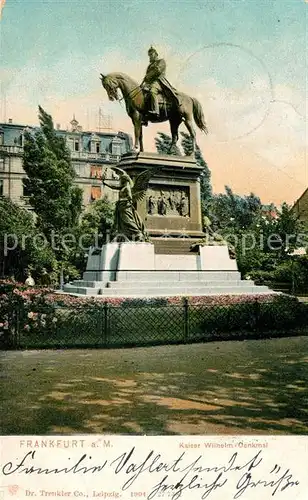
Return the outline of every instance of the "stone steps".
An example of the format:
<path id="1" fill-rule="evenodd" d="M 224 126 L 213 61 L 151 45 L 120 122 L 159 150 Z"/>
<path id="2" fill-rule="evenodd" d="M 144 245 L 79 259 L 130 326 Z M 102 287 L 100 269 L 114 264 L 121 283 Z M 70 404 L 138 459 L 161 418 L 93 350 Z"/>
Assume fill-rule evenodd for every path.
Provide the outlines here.
<path id="1" fill-rule="evenodd" d="M 119 271 L 115 272 L 116 282 L 130 281 L 131 282 L 136 281 L 141 282 L 145 281 L 170 283 L 174 281 L 187 281 L 191 282 L 202 281 L 232 281 L 241 280 L 241 274 L 237 271 L 184 271 L 166 270 L 164 271 Z M 91 282 L 95 281 L 101 283 L 105 280 L 102 279 L 103 275 L 103 271 L 93 271 L 87 270 L 83 276 L 83 280 L 77 280 L 78 282 L 83 281 Z"/>
<path id="2" fill-rule="evenodd" d="M 108 297 L 143 297 L 176 296 L 188 295 L 195 296 L 241 294 L 248 294 L 271 293 L 267 286 L 259 286 L 248 284 L 245 282 L 240 283 L 242 284 L 234 285 L 233 283 L 228 286 L 216 286 L 218 285 L 210 286 L 199 284 L 194 285 L 186 283 L 181 285 L 173 284 L 173 286 L 168 285 L 164 286 L 153 286 L 153 283 L 149 286 L 141 286 L 141 284 L 136 284 L 136 286 L 122 287 L 121 286 L 112 288 L 108 287 L 85 287 L 68 284 L 64 286 L 64 292 L 85 295 L 102 295 Z"/>
<path id="3" fill-rule="evenodd" d="M 138 289 L 157 288 L 161 288 L 162 286 L 170 288 L 179 288 L 195 286 L 201 287 L 205 287 L 242 286 L 254 286 L 254 282 L 251 280 L 244 280 L 246 281 L 238 280 L 225 280 L 203 281 L 196 281 L 194 284 L 193 281 L 175 281 L 177 282 L 170 281 L 166 284 L 162 284 L 162 282 L 144 281 L 133 282 L 127 281 L 111 281 L 107 283 L 103 283 L 98 281 L 94 281 L 76 280 L 73 284 L 78 287 L 87 288 L 107 288 L 112 289 L 116 288 L 127 289 Z"/>

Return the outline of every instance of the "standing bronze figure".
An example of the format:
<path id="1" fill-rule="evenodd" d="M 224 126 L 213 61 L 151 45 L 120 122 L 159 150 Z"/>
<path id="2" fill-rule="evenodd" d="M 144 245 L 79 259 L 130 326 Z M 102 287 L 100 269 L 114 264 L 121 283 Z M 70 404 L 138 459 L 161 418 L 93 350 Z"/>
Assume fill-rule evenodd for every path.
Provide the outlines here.
<path id="1" fill-rule="evenodd" d="M 117 72 L 106 75 L 101 74 L 101 81 L 111 101 L 120 100 L 118 91 L 120 90 L 125 101 L 127 113 L 133 122 L 134 130 L 134 149 L 144 151 L 143 146 L 143 140 L 142 127 L 149 122 L 160 122 L 169 121 L 172 138 L 170 149 L 178 142 L 178 128 L 183 120 L 191 137 L 193 144 L 193 150 L 195 150 L 195 131 L 193 125 L 193 120 L 201 131 L 207 133 L 207 129 L 201 105 L 198 100 L 178 91 L 171 86 L 165 76 L 166 68 L 166 64 L 164 60 L 159 58 L 156 50 L 152 46 L 149 50 L 150 63 L 147 69 L 145 77 L 143 81 L 140 85 L 126 74 Z"/>
<path id="2" fill-rule="evenodd" d="M 149 170 L 146 170 L 140 173 L 133 182 L 129 175 L 124 171 L 117 167 L 111 167 L 119 177 L 119 186 L 117 187 L 110 185 L 103 180 L 103 184 L 115 190 L 119 191 L 119 197 L 116 203 L 112 233 L 112 237 L 125 241 L 147 241 L 148 238 L 144 224 L 136 209 L 137 202 L 142 200 L 145 196 L 151 174 Z"/>

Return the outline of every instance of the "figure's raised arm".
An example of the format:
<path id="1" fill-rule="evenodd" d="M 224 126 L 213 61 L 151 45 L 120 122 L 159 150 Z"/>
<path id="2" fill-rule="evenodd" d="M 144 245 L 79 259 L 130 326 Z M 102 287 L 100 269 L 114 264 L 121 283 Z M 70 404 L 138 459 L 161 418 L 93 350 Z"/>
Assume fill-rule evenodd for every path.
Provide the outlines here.
<path id="1" fill-rule="evenodd" d="M 102 179 L 102 184 L 105 186 L 109 187 L 110 189 L 119 191 L 122 188 L 119 186 L 113 186 L 109 184 L 103 180 Z"/>
<path id="2" fill-rule="evenodd" d="M 128 175 L 125 171 L 118 167 L 111 167 L 112 170 L 116 172 L 115 173 L 119 175 L 124 175 L 122 174 Z"/>

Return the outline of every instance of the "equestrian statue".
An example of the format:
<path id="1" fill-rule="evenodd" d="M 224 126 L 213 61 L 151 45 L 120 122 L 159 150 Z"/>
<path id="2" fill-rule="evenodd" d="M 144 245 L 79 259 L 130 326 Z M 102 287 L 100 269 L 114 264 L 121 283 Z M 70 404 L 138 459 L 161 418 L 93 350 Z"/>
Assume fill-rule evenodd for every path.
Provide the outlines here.
<path id="1" fill-rule="evenodd" d="M 193 119 L 201 131 L 207 133 L 207 129 L 201 105 L 198 100 L 176 90 L 169 82 L 166 78 L 166 63 L 164 59 L 159 58 L 157 51 L 153 46 L 148 50 L 149 62 L 144 79 L 140 85 L 127 75 L 119 72 L 111 73 L 107 75 L 100 74 L 101 81 L 111 101 L 124 99 L 127 113 L 131 119 L 134 127 L 134 149 L 144 151 L 143 146 L 143 140 L 142 127 L 148 125 L 148 122 L 160 122 L 169 121 L 172 138 L 170 149 L 175 146 L 178 140 L 178 129 L 181 122 L 184 122 L 192 140 L 193 152 L 195 149 L 195 131 L 193 125 Z M 117 93 L 120 89 L 122 97 Z"/>

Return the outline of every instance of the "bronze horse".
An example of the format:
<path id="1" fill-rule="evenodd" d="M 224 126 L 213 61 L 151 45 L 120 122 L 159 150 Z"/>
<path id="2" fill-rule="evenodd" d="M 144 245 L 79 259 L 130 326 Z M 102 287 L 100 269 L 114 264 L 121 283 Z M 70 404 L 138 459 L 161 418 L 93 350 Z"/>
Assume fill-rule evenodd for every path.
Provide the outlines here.
<path id="1" fill-rule="evenodd" d="M 101 82 L 107 93 L 110 101 L 120 100 L 118 89 L 122 92 L 122 97 L 125 101 L 127 113 L 131 119 L 134 127 L 134 149 L 144 151 L 143 146 L 143 140 L 142 127 L 144 123 L 148 121 L 155 122 L 163 122 L 169 120 L 172 138 L 170 149 L 178 142 L 178 128 L 182 121 L 184 122 L 192 139 L 193 151 L 195 150 L 195 132 L 193 126 L 193 119 L 200 130 L 207 133 L 207 129 L 201 105 L 198 100 L 183 93 L 177 92 L 176 97 L 172 96 L 167 96 L 167 99 L 161 96 L 159 105 L 160 113 L 158 118 L 151 118 L 146 114 L 147 106 L 147 93 L 143 91 L 140 85 L 124 73 L 115 72 L 105 76 L 101 73 Z"/>

